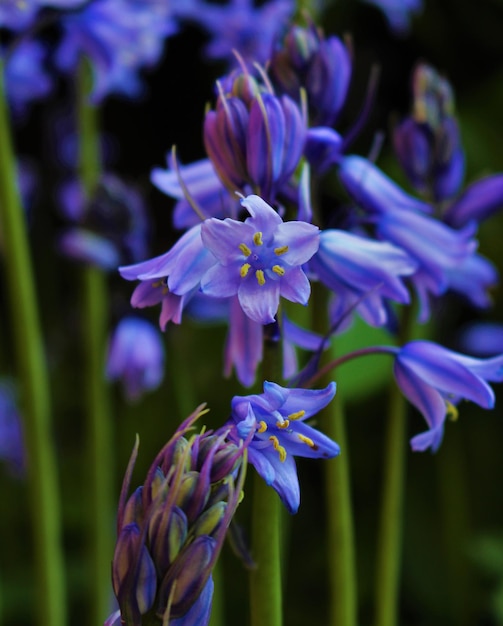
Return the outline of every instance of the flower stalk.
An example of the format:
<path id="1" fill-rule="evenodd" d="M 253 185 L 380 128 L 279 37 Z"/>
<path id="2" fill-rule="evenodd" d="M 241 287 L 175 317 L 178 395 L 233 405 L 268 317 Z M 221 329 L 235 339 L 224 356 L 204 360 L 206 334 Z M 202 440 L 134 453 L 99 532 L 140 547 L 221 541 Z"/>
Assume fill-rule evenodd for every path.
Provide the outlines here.
<path id="1" fill-rule="evenodd" d="M 101 623 L 109 610 L 110 594 L 110 562 L 113 552 L 113 501 L 112 490 L 113 478 L 111 458 L 112 441 L 108 391 L 104 375 L 106 332 L 108 313 L 106 277 L 100 269 L 88 265 L 83 271 L 83 320 L 84 326 L 86 411 L 88 427 L 88 453 L 90 472 L 89 480 L 90 490 L 90 550 L 92 587 L 90 594 L 92 601 L 90 624 Z M 90 198 L 99 179 L 100 163 L 97 110 L 88 101 L 91 90 L 91 68 L 86 59 L 82 59 L 79 69 L 78 90 L 79 157 L 80 179 L 85 197 Z"/>
<path id="2" fill-rule="evenodd" d="M 48 381 L 34 282 L 24 215 L 17 184 L 17 176 L 9 118 L 4 92 L 3 65 L 0 60 L 0 221 L 3 248 L 5 252 L 5 268 L 13 328 L 14 346 L 24 398 L 23 415 L 25 419 L 25 441 L 27 456 L 34 538 L 35 566 L 35 578 L 37 591 L 36 612 L 38 623 L 42 625 L 63 626 L 65 622 L 65 593 L 63 557 L 61 542 L 61 522 L 59 493 L 55 454 L 52 441 L 50 419 L 51 412 Z"/>

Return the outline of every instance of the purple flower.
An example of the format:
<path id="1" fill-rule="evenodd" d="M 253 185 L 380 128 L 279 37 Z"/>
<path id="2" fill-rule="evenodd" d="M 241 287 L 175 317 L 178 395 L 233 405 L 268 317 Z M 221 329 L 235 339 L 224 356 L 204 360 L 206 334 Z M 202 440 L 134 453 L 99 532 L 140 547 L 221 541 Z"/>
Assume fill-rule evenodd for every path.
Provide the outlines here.
<path id="1" fill-rule="evenodd" d="M 399 161 L 412 184 L 418 192 L 432 197 L 438 202 L 453 197 L 459 190 L 464 178 L 465 160 L 458 125 L 454 115 L 454 101 L 451 88 L 448 82 L 429 66 L 424 64 L 419 64 L 414 71 L 413 80 L 413 110 L 411 115 L 395 127 L 393 135 L 394 147 Z"/>
<path id="2" fill-rule="evenodd" d="M 467 187 L 459 197 L 451 203 L 444 213 L 444 220 L 450 225 L 456 228 L 461 228 L 471 221 L 479 223 L 503 208 L 503 174 L 499 173 L 479 180 Z"/>
<path id="3" fill-rule="evenodd" d="M 234 426 L 231 436 L 237 440 L 248 440 L 248 459 L 263 479 L 276 490 L 290 513 L 296 513 L 300 503 L 300 491 L 294 456 L 314 458 L 331 458 L 338 455 L 340 450 L 336 443 L 306 423 L 305 420 L 319 412 L 331 401 L 335 394 L 335 383 L 331 383 L 323 390 L 289 389 L 267 381 L 263 385 L 264 392 L 259 395 L 235 396 L 232 401 L 232 415 L 231 422 Z"/>
<path id="4" fill-rule="evenodd" d="M 35 0 L 24 0 L 20 2 L 19 0 L 3 0 L 0 4 L 0 27 L 5 27 L 17 31 L 25 29 L 30 26 L 39 8 L 39 3 Z"/>
<path id="5" fill-rule="evenodd" d="M 460 333 L 459 344 L 462 350 L 478 357 L 486 357 L 503 353 L 503 324 L 496 322 L 474 322 L 464 327 Z"/>
<path id="6" fill-rule="evenodd" d="M 0 379 L 0 460 L 4 461 L 13 475 L 22 475 L 25 468 L 25 457 L 23 439 L 22 426 L 16 398 L 15 388 L 11 381 L 4 379 Z"/>
<path id="7" fill-rule="evenodd" d="M 217 99 L 216 110 L 207 112 L 204 124 L 204 140 L 207 153 L 220 179 L 230 192 L 243 191 L 251 187 L 268 202 L 273 202 L 288 184 L 301 159 L 306 129 L 299 107 L 287 96 L 277 97 L 263 88 L 247 73 L 233 73 L 226 82 Z"/>
<path id="8" fill-rule="evenodd" d="M 481 308 L 488 308 L 493 303 L 489 292 L 489 289 L 497 285 L 499 276 L 496 267 L 487 259 L 478 253 L 473 253 L 458 266 L 447 271 L 447 277 L 449 289 L 465 297 L 474 307 Z"/>
<path id="9" fill-rule="evenodd" d="M 413 341 L 400 348 L 389 348 L 395 354 L 394 373 L 398 385 L 405 396 L 421 412 L 429 427 L 427 431 L 412 438 L 411 443 L 413 450 L 423 451 L 430 447 L 435 452 L 441 444 L 444 430 L 444 423 L 447 415 L 456 415 L 455 404 L 461 399 L 470 400 L 487 409 L 493 408 L 495 399 L 493 391 L 486 381 L 499 382 L 503 380 L 503 355 L 488 359 L 477 359 L 449 350 L 430 341 Z"/>
<path id="10" fill-rule="evenodd" d="M 156 0 L 96 0 L 84 5 L 81 11 L 73 12 L 62 18 L 64 37 L 57 52 L 56 62 L 62 70 L 71 73 L 75 71 L 82 54 L 89 56 L 93 65 L 95 82 L 91 98 L 95 102 L 99 102 L 110 93 L 118 93 L 133 97 L 141 91 L 141 84 L 138 78 L 138 72 L 141 68 L 153 66 L 161 58 L 165 39 L 176 31 L 176 27 L 167 4 Z"/>
<path id="11" fill-rule="evenodd" d="M 138 440 L 135 446 L 125 475 L 118 507 L 117 540 L 112 566 L 113 588 L 119 604 L 121 621 L 131 626 L 142 626 L 142 615 L 150 612 L 159 619 L 180 626 L 191 624 L 206 625 L 209 619 L 213 586 L 211 574 L 224 540 L 229 525 L 240 500 L 244 479 L 243 446 L 226 440 L 230 427 L 215 432 L 206 430 L 186 438 L 198 417 L 206 412 L 203 404 L 182 423 L 168 443 L 162 448 L 149 469 L 144 484 L 128 496 L 129 486 L 138 451 Z M 120 616 L 114 613 L 106 623 L 111 624 Z"/>
<path id="12" fill-rule="evenodd" d="M 147 249 L 148 221 L 145 207 L 141 196 L 135 189 L 112 174 L 105 174 L 101 178 L 90 200 L 86 200 L 80 184 L 75 181 L 71 181 L 63 186 L 60 192 L 60 200 L 64 214 L 75 225 L 65 231 L 59 241 L 60 250 L 69 257 L 98 266 L 106 270 L 116 269 L 121 263 L 134 261 L 145 256 Z"/>
<path id="13" fill-rule="evenodd" d="M 7 96 L 14 113 L 19 115 L 25 113 L 27 105 L 32 101 L 47 96 L 52 88 L 52 82 L 49 76 L 43 68 L 43 63 L 45 55 L 45 50 L 41 44 L 32 40 L 27 40 L 21 42 L 13 48 L 12 54 L 9 55 L 5 70 L 5 81 Z"/>
<path id="14" fill-rule="evenodd" d="M 214 59 L 223 59 L 235 65 L 237 61 L 234 53 L 236 50 L 245 61 L 252 62 L 264 63 L 268 60 L 272 47 L 274 39 L 283 27 L 285 27 L 295 8 L 294 0 L 271 0 L 264 3 L 259 7 L 254 7 L 254 0 L 231 0 L 225 5 L 217 5 L 195 0 L 184 10 L 175 9 L 178 15 L 197 23 L 209 33 L 211 39 L 205 50 L 205 56 Z"/>
<path id="15" fill-rule="evenodd" d="M 387 309 L 384 299 L 389 299 L 404 304 L 409 302 L 409 293 L 402 281 L 403 277 L 412 275 L 417 268 L 417 263 L 401 249 L 386 242 L 379 242 L 336 229 L 328 229 L 321 232 L 319 250 L 313 257 L 309 264 L 310 269 L 336 296 L 336 308 L 332 308 L 331 318 L 336 323 L 353 305 L 368 323 L 374 326 L 381 326 L 387 322 Z"/>
<path id="16" fill-rule="evenodd" d="M 217 258 L 217 263 L 207 270 L 201 281 L 201 292 L 214 297 L 231 297 L 237 294 L 241 306 L 246 315 L 255 321 L 264 324 L 273 323 L 279 304 L 280 295 L 291 301 L 307 305 L 310 293 L 310 285 L 302 267 L 317 251 L 319 243 L 319 230 L 316 226 L 300 221 L 284 222 L 275 210 L 259 197 L 254 195 L 243 198 L 242 203 L 251 216 L 242 223 L 228 218 L 224 220 L 208 219 L 202 224 L 201 233 L 203 244 Z"/>
<path id="17" fill-rule="evenodd" d="M 180 167 L 180 175 L 190 195 L 202 209 L 205 217 L 216 217 L 221 218 L 233 215 L 236 211 L 235 207 L 240 205 L 236 199 L 229 194 L 218 177 L 210 160 L 205 159 Z M 201 219 L 187 199 L 178 179 L 178 174 L 170 165 L 170 159 L 168 155 L 168 169 L 155 168 L 151 174 L 151 181 L 163 193 L 178 200 L 173 211 L 173 225 L 179 229 L 189 228 L 199 223 Z"/>
<path id="18" fill-rule="evenodd" d="M 112 335 L 109 343 L 106 368 L 106 375 L 109 380 L 122 380 L 125 396 L 131 401 L 137 401 L 144 391 L 156 389 L 160 384 L 164 375 L 164 347 L 159 332 L 150 322 L 134 316 L 129 316 L 122 319 L 116 327 Z"/>
<path id="19" fill-rule="evenodd" d="M 410 22 L 413 15 L 419 13 L 422 9 L 422 0 L 363 0 L 366 2 L 374 5 L 382 11 L 389 25 L 390 29 L 399 35 L 403 35 L 407 33 L 410 27 Z"/>
<path id="20" fill-rule="evenodd" d="M 334 123 L 345 102 L 351 75 L 351 57 L 346 47 L 338 37 L 333 36 L 325 39 L 313 23 L 308 29 L 295 25 L 291 27 L 281 43 L 277 45 L 270 62 L 269 71 L 274 84 L 282 91 L 295 100 L 300 102 L 302 88 L 306 93 L 311 121 L 314 126 L 323 125 L 329 126 Z"/>

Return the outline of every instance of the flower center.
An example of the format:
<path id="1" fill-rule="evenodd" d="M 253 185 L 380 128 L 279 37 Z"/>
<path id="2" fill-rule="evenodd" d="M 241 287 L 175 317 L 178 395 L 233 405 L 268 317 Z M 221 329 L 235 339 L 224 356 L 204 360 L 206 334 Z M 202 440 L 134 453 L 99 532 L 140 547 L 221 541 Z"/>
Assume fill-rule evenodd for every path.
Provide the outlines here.
<path id="1" fill-rule="evenodd" d="M 277 258 L 288 251 L 288 246 L 283 246 L 272 249 L 271 246 L 264 245 L 262 232 L 256 231 L 253 236 L 249 246 L 244 242 L 239 244 L 239 249 L 247 261 L 240 266 L 240 275 L 242 279 L 249 275 L 250 271 L 254 274 L 259 286 L 263 286 L 268 278 L 282 277 L 285 273 L 285 268 L 277 262 Z"/>

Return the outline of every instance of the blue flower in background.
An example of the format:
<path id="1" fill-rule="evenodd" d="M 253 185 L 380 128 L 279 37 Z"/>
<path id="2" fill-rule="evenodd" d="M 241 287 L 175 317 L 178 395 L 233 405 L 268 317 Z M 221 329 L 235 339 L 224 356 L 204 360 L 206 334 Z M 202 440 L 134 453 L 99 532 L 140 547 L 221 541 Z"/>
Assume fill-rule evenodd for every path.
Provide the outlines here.
<path id="1" fill-rule="evenodd" d="M 5 84 L 8 100 L 15 114 L 21 115 L 26 112 L 28 104 L 34 100 L 43 98 L 48 95 L 52 88 L 53 82 L 43 66 L 45 55 L 44 47 L 39 42 L 31 40 L 25 40 L 14 46 L 8 57 L 5 68 Z"/>
<path id="2" fill-rule="evenodd" d="M 5 27 L 16 31 L 25 29 L 30 25 L 34 18 L 40 7 L 40 3 L 36 0 L 3 0 L 0 3 L 0 27 Z"/>
<path id="3" fill-rule="evenodd" d="M 503 353 L 503 324 L 496 322 L 474 322 L 463 327 L 460 333 L 458 344 L 463 351 L 478 357 L 488 357 Z"/>
<path id="4" fill-rule="evenodd" d="M 461 399 L 471 400 L 480 406 L 487 409 L 493 408 L 495 399 L 493 391 L 486 381 L 497 382 L 503 381 L 503 355 L 488 359 L 473 358 L 447 349 L 430 341 L 413 341 L 400 348 L 390 348 L 389 351 L 395 354 L 394 373 L 398 385 L 405 396 L 421 412 L 429 427 L 427 431 L 411 438 L 412 450 L 423 451 L 430 448 L 435 452 L 440 445 L 443 437 L 445 419 L 449 415 L 456 416 L 455 404 Z"/>
<path id="5" fill-rule="evenodd" d="M 350 82 L 352 65 L 349 51 L 340 39 L 334 36 L 325 38 L 313 23 L 308 29 L 295 25 L 291 27 L 281 43 L 277 43 L 268 68 L 272 80 L 281 92 L 288 94 L 294 100 L 300 102 L 302 88 L 307 96 L 308 109 L 312 125 L 333 125 L 345 102 Z"/>
<path id="6" fill-rule="evenodd" d="M 137 317 L 129 316 L 122 319 L 114 330 L 109 342 L 106 367 L 106 377 L 110 380 L 121 380 L 127 400 L 133 401 L 138 400 L 145 391 L 154 390 L 160 385 L 164 375 L 164 366 L 165 354 L 162 338 L 157 328 L 147 321 Z"/>
<path id="7" fill-rule="evenodd" d="M 96 0 L 83 6 L 81 11 L 76 11 L 62 17 L 64 36 L 57 52 L 56 61 L 61 70 L 71 73 L 76 71 L 81 55 L 89 57 L 92 63 L 95 81 L 91 97 L 94 102 L 98 102 L 112 92 L 136 98 L 141 92 L 142 88 L 138 75 L 140 68 L 150 67 L 158 62 L 163 52 L 165 40 L 177 30 L 168 3 L 150 0 Z"/>
<path id="8" fill-rule="evenodd" d="M 404 35 L 408 32 L 413 15 L 417 14 L 422 10 L 423 0 L 363 0 L 366 2 L 374 5 L 382 11 L 392 31 L 399 35 Z"/>
<path id="9" fill-rule="evenodd" d="M 231 219 L 219 220 L 211 218 L 202 223 L 201 232 L 203 244 L 217 258 L 217 263 L 207 271 L 201 281 L 201 292 L 214 297 L 231 297 L 237 294 L 241 306 L 246 315 L 258 323 L 267 324 L 273 322 L 279 305 L 279 296 L 306 305 L 310 294 L 310 283 L 301 266 L 317 252 L 319 244 L 319 229 L 314 225 L 298 221 L 284 222 L 275 210 L 259 197 L 253 195 L 243 199 L 242 203 L 251 216 L 242 223 Z"/>
<path id="10" fill-rule="evenodd" d="M 25 468 L 25 457 L 22 428 L 21 419 L 18 408 L 16 398 L 15 387 L 11 381 L 4 379 L 0 379 L 0 460 L 5 462 L 10 471 L 14 475 L 22 475 Z"/>
<path id="11" fill-rule="evenodd" d="M 277 491 L 282 501 L 290 513 L 296 513 L 300 503 L 300 491 L 294 456 L 314 458 L 331 458 L 339 454 L 340 450 L 337 444 L 304 421 L 316 414 L 330 402 L 335 394 L 335 383 L 331 383 L 323 390 L 289 389 L 267 381 L 263 385 L 264 392 L 258 395 L 242 396 L 235 396 L 232 401 L 232 423 L 235 427 L 230 436 L 238 440 L 248 440 L 248 459 L 263 479 Z"/>
<path id="12" fill-rule="evenodd" d="M 205 54 L 208 58 L 225 60 L 235 65 L 237 61 L 234 51 L 238 52 L 244 60 L 251 62 L 265 63 L 269 58 L 275 37 L 287 24 L 295 9 L 295 2 L 291 0 L 270 0 L 256 7 L 253 0 L 231 0 L 223 5 L 212 4 L 198 0 L 194 0 L 175 10 L 178 16 L 195 22 L 209 33 L 210 41 L 205 49 Z"/>

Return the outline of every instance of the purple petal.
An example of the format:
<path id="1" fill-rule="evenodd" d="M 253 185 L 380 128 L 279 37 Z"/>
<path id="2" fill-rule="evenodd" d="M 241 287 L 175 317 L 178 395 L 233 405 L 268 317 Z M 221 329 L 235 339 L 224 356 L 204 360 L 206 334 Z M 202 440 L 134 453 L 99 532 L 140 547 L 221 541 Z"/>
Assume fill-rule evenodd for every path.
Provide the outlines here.
<path id="1" fill-rule="evenodd" d="M 280 295 L 286 299 L 293 302 L 299 303 L 305 306 L 308 303 L 311 291 L 310 283 L 304 271 L 299 267 L 294 267 L 289 270 L 282 278 L 280 282 Z"/>
<path id="2" fill-rule="evenodd" d="M 263 324 L 273 323 L 278 309 L 280 293 L 280 286 L 279 281 L 267 279 L 262 286 L 258 283 L 254 276 L 251 276 L 241 282 L 238 292 L 239 301 L 243 310 L 248 317 L 257 322 Z"/>

